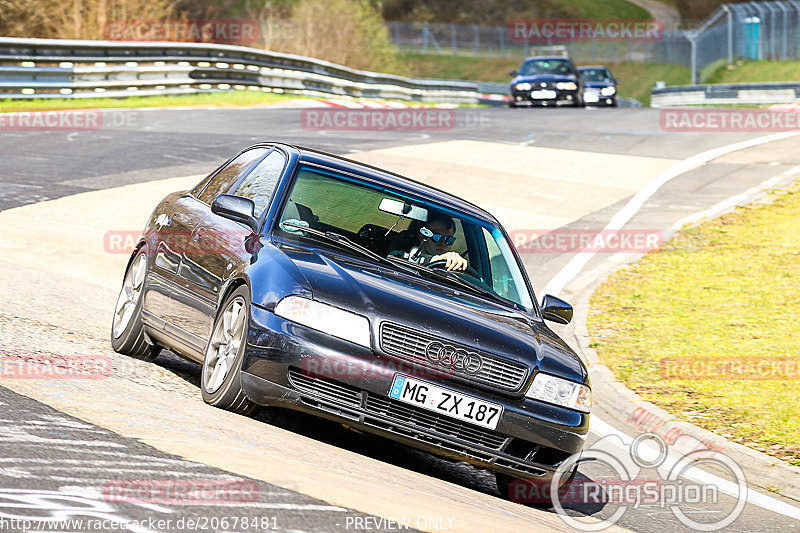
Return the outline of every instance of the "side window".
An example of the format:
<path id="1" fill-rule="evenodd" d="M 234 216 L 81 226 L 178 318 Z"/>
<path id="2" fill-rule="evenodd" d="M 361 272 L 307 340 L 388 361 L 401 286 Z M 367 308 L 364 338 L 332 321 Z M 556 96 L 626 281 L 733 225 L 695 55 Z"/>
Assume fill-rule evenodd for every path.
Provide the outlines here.
<path id="1" fill-rule="evenodd" d="M 259 218 L 268 204 L 277 183 L 280 178 L 287 159 L 280 151 L 274 150 L 263 160 L 258 165 L 242 182 L 236 189 L 233 194 L 251 199 L 255 204 L 255 216 Z"/>
<path id="2" fill-rule="evenodd" d="M 516 288 L 515 282 L 503 254 L 492 235 L 483 227 L 483 233 L 488 252 L 491 272 L 491 285 L 494 291 L 501 296 L 516 302 L 520 301 Z"/>
<path id="3" fill-rule="evenodd" d="M 245 152 L 241 154 L 232 161 L 224 168 L 211 180 L 203 191 L 197 198 L 207 204 L 211 204 L 216 196 L 220 194 L 227 193 L 230 188 L 244 173 L 253 163 L 265 155 L 268 150 L 267 148 L 256 148 Z"/>

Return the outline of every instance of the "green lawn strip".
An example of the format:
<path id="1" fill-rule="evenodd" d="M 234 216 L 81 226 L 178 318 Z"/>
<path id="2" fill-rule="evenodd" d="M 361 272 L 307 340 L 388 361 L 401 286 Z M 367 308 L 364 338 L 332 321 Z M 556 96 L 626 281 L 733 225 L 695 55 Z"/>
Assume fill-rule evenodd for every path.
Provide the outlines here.
<path id="1" fill-rule="evenodd" d="M 630 389 L 681 418 L 766 453 L 792 462 L 800 459 L 800 381 L 784 379 L 756 380 L 704 379 L 665 379 L 659 363 L 665 359 L 692 358 L 699 361 L 726 358 L 756 360 L 783 358 L 798 360 L 798 323 L 800 311 L 800 191 L 797 186 L 777 194 L 774 203 L 742 208 L 685 231 L 638 262 L 613 274 L 592 296 L 589 326 L 595 347 L 603 360 Z"/>
<path id="2" fill-rule="evenodd" d="M 625 0 L 605 0 L 601 1 L 593 0 L 561 0 L 561 4 L 567 7 L 570 7 L 581 13 L 582 17 L 588 19 L 602 19 L 645 20 L 652 18 L 650 12 L 643 8 Z"/>
<path id="3" fill-rule="evenodd" d="M 212 106 L 233 108 L 277 104 L 299 98 L 317 98 L 321 99 L 342 98 L 336 95 L 316 96 L 298 95 L 294 94 L 231 90 L 211 93 L 202 93 L 186 95 L 143 96 L 120 98 L 78 98 L 74 99 L 64 98 L 20 100 L 0 98 L 0 112 L 11 112 L 60 109 L 138 108 L 143 107 L 199 107 Z M 396 102 L 411 105 L 433 106 L 440 104 L 435 102 L 416 102 L 393 100 L 381 100 L 385 102 Z M 478 107 L 478 104 L 462 104 L 458 107 Z M 368 101 L 381 101 L 370 99 Z"/>
<path id="4" fill-rule="evenodd" d="M 800 61 L 740 61 L 730 66 L 726 65 L 718 69 L 708 78 L 707 83 L 746 83 L 796 81 L 800 81 Z"/>

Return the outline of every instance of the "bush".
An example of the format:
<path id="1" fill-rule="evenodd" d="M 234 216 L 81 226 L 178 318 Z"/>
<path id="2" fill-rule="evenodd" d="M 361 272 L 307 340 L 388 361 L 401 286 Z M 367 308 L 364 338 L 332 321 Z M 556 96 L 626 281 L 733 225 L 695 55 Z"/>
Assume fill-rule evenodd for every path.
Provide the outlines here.
<path id="1" fill-rule="evenodd" d="M 173 0 L 0 0 L 0 35 L 14 37 L 77 39 L 104 39 L 106 24 L 116 21 L 135 19 L 167 19 L 174 15 Z"/>
<path id="2" fill-rule="evenodd" d="M 325 60 L 355 68 L 382 72 L 387 71 L 397 72 L 402 68 L 396 56 L 396 51 L 392 43 L 382 16 L 368 0 L 300 0 L 289 12 L 285 19 L 283 11 L 262 14 L 261 26 L 262 48 L 312 57 Z"/>

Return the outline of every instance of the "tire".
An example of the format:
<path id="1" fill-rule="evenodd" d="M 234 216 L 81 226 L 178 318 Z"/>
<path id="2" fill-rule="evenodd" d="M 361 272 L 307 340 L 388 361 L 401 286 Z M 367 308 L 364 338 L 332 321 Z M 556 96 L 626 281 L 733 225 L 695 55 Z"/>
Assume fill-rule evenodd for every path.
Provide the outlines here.
<path id="1" fill-rule="evenodd" d="M 147 342 L 141 317 L 142 301 L 142 294 L 147 271 L 147 254 L 143 251 L 139 251 L 134 257 L 125 273 L 121 290 L 115 308 L 111 331 L 111 345 L 115 351 L 133 358 L 148 361 L 154 361 L 161 349 Z"/>
<path id="2" fill-rule="evenodd" d="M 203 400 L 210 405 L 248 416 L 258 406 L 246 397 L 241 386 L 241 369 L 245 351 L 250 312 L 250 295 L 249 288 L 243 285 L 234 290 L 224 301 L 215 319 L 210 339 L 206 348 L 201 374 L 201 389 Z"/>
<path id="3" fill-rule="evenodd" d="M 544 483 L 519 479 L 502 473 L 496 473 L 496 482 L 499 494 L 505 499 L 539 509 L 549 509 L 553 507 L 549 492 L 550 482 Z M 559 494 L 561 494 L 561 499 L 566 494 L 577 473 L 577 466 L 570 475 L 559 487 Z"/>

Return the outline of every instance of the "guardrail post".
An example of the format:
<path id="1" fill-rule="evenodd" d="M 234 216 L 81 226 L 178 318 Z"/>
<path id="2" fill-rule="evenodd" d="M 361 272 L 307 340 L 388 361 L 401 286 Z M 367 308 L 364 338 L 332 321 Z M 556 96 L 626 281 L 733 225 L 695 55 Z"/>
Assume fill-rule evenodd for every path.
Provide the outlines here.
<path id="1" fill-rule="evenodd" d="M 480 37 L 480 29 L 478 25 L 473 25 L 474 37 L 473 47 L 473 51 L 475 55 L 479 55 Z"/>
<path id="2" fill-rule="evenodd" d="M 691 50 L 691 82 L 693 86 L 699 83 L 698 77 L 699 79 L 697 68 L 697 48 L 696 43 L 695 36 L 690 34 L 688 37 L 690 42 Z"/>
<path id="3" fill-rule="evenodd" d="M 454 24 L 450 24 L 451 34 L 451 47 L 452 55 L 457 55 L 457 32 L 456 25 Z"/>

